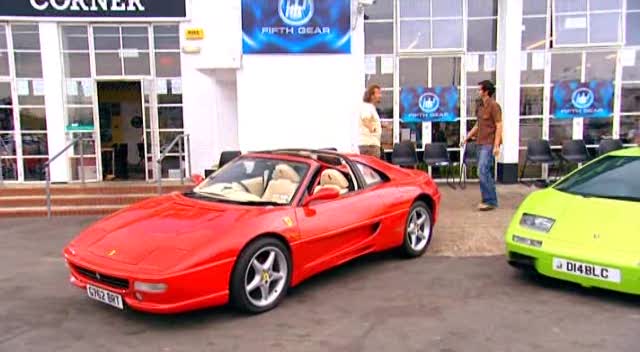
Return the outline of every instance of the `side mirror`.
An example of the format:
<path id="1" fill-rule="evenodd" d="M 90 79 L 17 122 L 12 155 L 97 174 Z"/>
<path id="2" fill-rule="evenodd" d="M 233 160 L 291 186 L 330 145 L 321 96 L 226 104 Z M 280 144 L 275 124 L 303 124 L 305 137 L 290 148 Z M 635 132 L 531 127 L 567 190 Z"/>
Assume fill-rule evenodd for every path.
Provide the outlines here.
<path id="1" fill-rule="evenodd" d="M 340 197 L 340 193 L 338 190 L 331 188 L 324 188 L 326 189 L 322 189 L 318 192 L 306 198 L 303 204 L 304 207 L 308 206 L 311 203 L 315 201 L 322 200 L 326 200 L 335 199 Z"/>
<path id="2" fill-rule="evenodd" d="M 202 183 L 205 179 L 204 177 L 198 174 L 194 174 L 191 176 L 191 180 L 196 186 Z"/>

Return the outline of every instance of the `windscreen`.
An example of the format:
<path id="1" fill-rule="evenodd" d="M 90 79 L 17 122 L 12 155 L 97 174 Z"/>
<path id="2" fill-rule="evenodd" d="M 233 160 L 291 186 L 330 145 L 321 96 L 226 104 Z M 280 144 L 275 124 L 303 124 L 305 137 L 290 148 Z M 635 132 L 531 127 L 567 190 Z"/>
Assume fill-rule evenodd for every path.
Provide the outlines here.
<path id="1" fill-rule="evenodd" d="M 309 169 L 309 165 L 305 163 L 265 158 L 238 158 L 209 177 L 194 189 L 194 193 L 204 196 L 241 203 L 286 205 L 290 203 L 304 179 Z"/>
<path id="2" fill-rule="evenodd" d="M 608 156 L 599 160 L 584 167 L 555 186 L 557 190 L 573 194 L 591 197 L 596 197 L 635 201 L 640 201 L 640 157 Z"/>

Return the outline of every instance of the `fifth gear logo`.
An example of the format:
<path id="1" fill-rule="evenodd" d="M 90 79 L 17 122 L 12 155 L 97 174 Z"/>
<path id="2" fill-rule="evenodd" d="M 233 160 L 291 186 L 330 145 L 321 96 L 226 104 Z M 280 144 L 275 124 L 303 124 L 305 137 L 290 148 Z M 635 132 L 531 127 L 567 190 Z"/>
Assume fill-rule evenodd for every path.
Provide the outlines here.
<path id="1" fill-rule="evenodd" d="M 572 104 L 578 109 L 585 109 L 591 107 L 594 101 L 594 96 L 593 92 L 589 89 L 583 87 L 573 92 L 572 97 Z"/>
<path id="2" fill-rule="evenodd" d="M 433 113 L 439 109 L 440 105 L 440 101 L 439 97 L 435 94 L 430 92 L 422 95 L 419 99 L 419 106 L 422 111 L 428 114 Z"/>
<path id="3" fill-rule="evenodd" d="M 313 0 L 279 0 L 278 5 L 278 13 L 280 18 L 286 26 L 272 27 L 262 27 L 261 32 L 263 34 L 290 35 L 331 35 L 331 28 L 326 26 L 306 26 L 313 17 L 315 10 Z"/>
<path id="4" fill-rule="evenodd" d="M 307 24 L 314 14 L 314 7 L 313 0 L 279 0 L 279 16 L 285 24 L 292 26 L 301 26 Z"/>

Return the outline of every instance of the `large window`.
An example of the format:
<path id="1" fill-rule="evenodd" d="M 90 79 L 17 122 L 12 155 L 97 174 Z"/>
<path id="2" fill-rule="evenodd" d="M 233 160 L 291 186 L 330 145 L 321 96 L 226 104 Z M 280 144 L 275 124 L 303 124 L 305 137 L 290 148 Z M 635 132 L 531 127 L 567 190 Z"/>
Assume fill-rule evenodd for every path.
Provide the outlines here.
<path id="1" fill-rule="evenodd" d="M 147 76 L 151 74 L 150 61 L 150 53 L 149 30 L 148 26 L 93 26 L 93 37 L 95 50 L 96 72 L 97 76 Z"/>
<path id="2" fill-rule="evenodd" d="M 365 8 L 365 84 L 379 84 L 382 88 L 383 98 L 379 110 L 383 126 L 382 145 L 390 153 L 394 142 L 409 140 L 414 141 L 419 152 L 423 150 L 424 143 L 443 142 L 447 144 L 453 160 L 460 160 L 459 141 L 475 123 L 475 100 L 477 96 L 477 83 L 485 79 L 496 80 L 497 51 L 497 20 L 498 0 L 378 0 L 374 5 Z M 456 114 L 461 117 L 457 121 L 444 123 L 437 122 L 429 123 L 403 121 L 399 112 L 401 88 L 416 86 L 433 87 L 442 86 L 447 87 L 454 86 L 459 90 L 460 110 Z"/>
<path id="3" fill-rule="evenodd" d="M 556 0 L 553 2 L 554 8 L 554 47 L 582 45 L 591 45 L 614 44 L 622 42 L 622 0 Z"/>
<path id="4" fill-rule="evenodd" d="M 66 25 L 61 27 L 62 48 L 65 82 L 66 124 L 66 128 L 71 139 L 81 137 L 85 138 L 81 146 L 77 144 L 70 155 L 71 173 L 72 180 L 80 180 L 82 169 L 81 153 L 84 158 L 84 171 L 85 177 L 92 178 L 88 175 L 96 174 L 97 157 L 96 152 L 96 137 L 97 133 L 94 124 L 93 99 L 94 83 L 92 79 L 89 28 L 85 25 Z"/>
<path id="5" fill-rule="evenodd" d="M 391 0 L 379 0 L 372 6 L 366 8 L 365 17 L 365 85 L 375 84 L 381 86 L 382 94 L 382 101 L 378 108 L 378 113 L 381 119 L 382 129 L 381 146 L 386 150 L 393 149 L 394 105 L 393 101 L 394 93 L 394 77 L 395 67 L 394 44 L 394 8 L 395 2 Z"/>
<path id="6" fill-rule="evenodd" d="M 463 8 L 462 0 L 399 0 L 399 47 L 400 51 L 415 51 L 435 49 L 463 49 Z"/>
<path id="7" fill-rule="evenodd" d="M 4 108 L 2 113 L 4 122 L 3 133 L 3 139 L 8 148 L 0 147 L 0 149 L 9 149 L 11 158 L 8 165 L 3 164 L 3 172 L 8 179 L 21 179 L 28 181 L 41 181 L 45 179 L 45 172 L 44 165 L 48 160 L 48 145 L 43 72 L 40 48 L 40 39 L 39 28 L 38 24 L 22 23 L 4 27 L 0 34 L 3 38 L 0 42 L 0 51 L 4 48 L 9 52 L 9 38 L 12 47 L 13 71 L 13 76 L 10 82 L 3 83 L 4 88 L 0 88 L 3 92 L 4 97 L 0 97 L 5 103 L 0 103 Z"/>
<path id="8" fill-rule="evenodd" d="M 559 151 L 564 141 L 576 138 L 583 139 L 593 154 L 603 139 L 620 139 L 626 144 L 638 143 L 638 135 L 640 116 L 640 93 L 640 71 L 637 58 L 638 49 L 634 24 L 636 14 L 640 13 L 640 2 L 636 0 L 551 0 L 547 2 L 539 0 L 524 0 L 522 43 L 520 119 L 520 165 L 524 162 L 527 140 L 541 138 L 548 139 L 553 149 Z M 559 119 L 554 116 L 551 104 L 555 81 L 576 80 L 582 82 L 601 80 L 613 82 L 615 92 L 613 104 L 621 109 L 604 118 L 589 118 Z M 533 166 L 524 173 L 529 177 L 541 177 L 542 168 Z M 623 28 L 622 18 L 626 18 L 626 27 Z M 626 3 L 626 12 L 621 11 Z M 626 47 L 620 47 L 624 41 Z M 621 73 L 621 80 L 616 76 Z"/>
<path id="9" fill-rule="evenodd" d="M 144 102 L 144 151 L 139 151 L 146 161 L 148 179 L 155 179 L 157 156 L 177 135 L 184 134 L 179 26 L 175 24 L 164 24 L 160 25 L 125 25 L 121 26 L 107 25 L 61 25 L 61 32 L 65 79 L 67 118 L 67 130 L 72 138 L 82 136 L 91 140 L 83 145 L 83 152 L 91 165 L 96 157 L 96 142 L 97 130 L 95 126 L 96 116 L 101 111 L 95 111 L 96 99 L 96 80 L 108 80 L 124 78 L 139 81 L 143 84 Z M 162 165 L 162 174 L 165 179 L 175 175 L 175 170 L 179 170 L 180 161 L 177 147 L 168 154 Z M 78 179 L 79 148 L 76 148 L 72 161 L 72 174 L 74 179 Z"/>
<path id="10" fill-rule="evenodd" d="M 626 24 L 625 39 L 625 43 L 630 46 L 635 45 L 640 45 L 640 31 L 637 29 L 640 28 L 640 1 L 636 0 L 628 0 L 627 3 Z"/>
<path id="11" fill-rule="evenodd" d="M 524 160 L 528 141 L 542 138 L 544 129 L 544 106 L 546 51 L 548 44 L 547 38 L 548 32 L 548 8 L 546 0 L 523 0 L 523 18 L 521 56 L 521 62 L 520 69 L 521 73 L 520 104 L 520 142 L 519 146 L 520 160 Z M 542 170 L 540 166 L 530 164 L 525 172 L 525 177 L 539 177 Z"/>
<path id="12" fill-rule="evenodd" d="M 3 180 L 18 180 L 18 169 L 15 130 L 11 77 L 9 66 L 9 55 L 7 35 L 7 29 L 4 25 L 0 24 L 0 160 L 2 171 Z"/>
<path id="13" fill-rule="evenodd" d="M 175 137 L 184 133 L 182 98 L 182 91 L 179 29 L 177 25 L 158 25 L 153 27 L 154 34 L 156 78 L 158 127 L 160 146 L 166 146 L 172 142 Z M 164 179 L 169 177 L 169 170 L 180 169 L 179 147 L 175 147 L 163 162 L 162 171 Z"/>
<path id="14" fill-rule="evenodd" d="M 630 145 L 640 145 L 640 67 L 637 56 L 640 56 L 640 49 L 634 48 L 627 48 L 623 50 L 623 55 L 635 58 L 635 62 L 628 61 L 623 63 L 622 74 L 622 78 L 620 122 L 620 129 L 619 136 L 623 143 Z"/>

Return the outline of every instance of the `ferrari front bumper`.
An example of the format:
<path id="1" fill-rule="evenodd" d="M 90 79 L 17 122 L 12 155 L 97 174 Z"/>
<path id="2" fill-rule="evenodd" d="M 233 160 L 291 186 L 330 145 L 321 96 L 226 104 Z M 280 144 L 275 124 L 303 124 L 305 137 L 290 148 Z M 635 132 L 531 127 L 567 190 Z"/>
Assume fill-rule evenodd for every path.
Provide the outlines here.
<path id="1" fill-rule="evenodd" d="M 233 260 L 227 260 L 207 265 L 188 271 L 164 276 L 148 277 L 140 277 L 134 273 L 116 272 L 94 267 L 83 262 L 71 261 L 67 258 L 70 274 L 69 280 L 71 284 L 84 290 L 90 285 L 103 289 L 121 296 L 123 300 L 129 308 L 140 311 L 159 314 L 169 314 L 183 312 L 212 306 L 225 305 L 228 301 L 228 280 L 233 264 Z M 133 285 L 135 281 L 162 283 L 167 285 L 166 291 L 161 293 L 137 292 Z M 99 277 L 88 274 L 91 272 L 100 273 Z"/>

